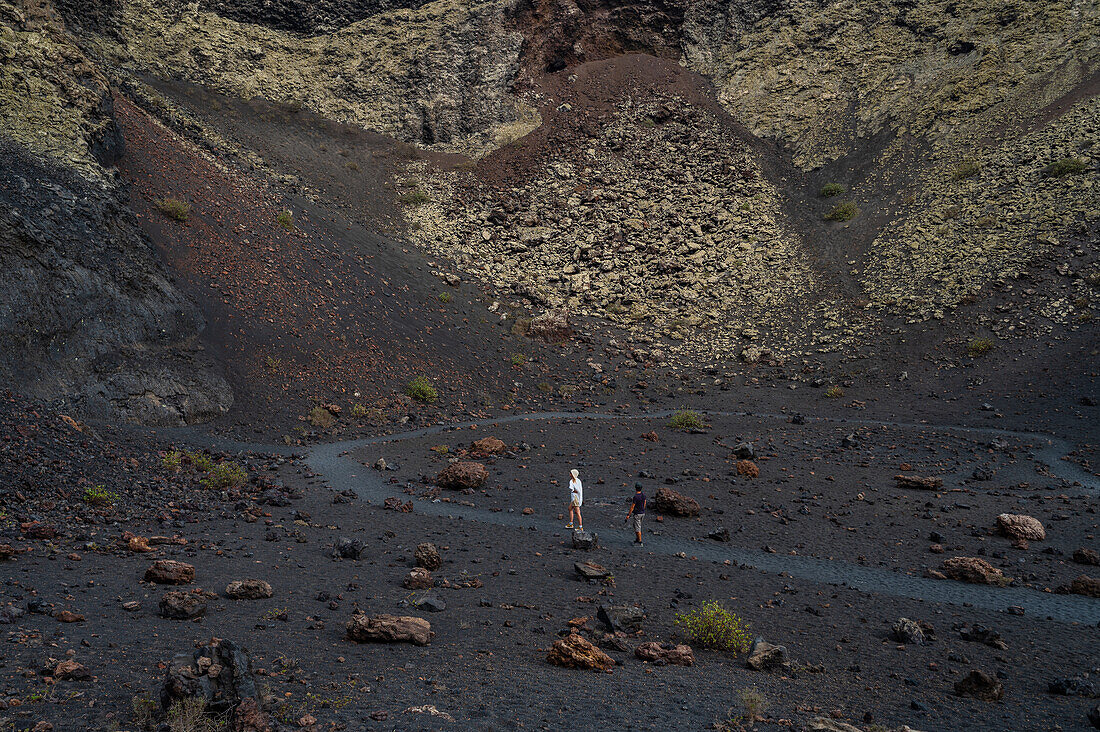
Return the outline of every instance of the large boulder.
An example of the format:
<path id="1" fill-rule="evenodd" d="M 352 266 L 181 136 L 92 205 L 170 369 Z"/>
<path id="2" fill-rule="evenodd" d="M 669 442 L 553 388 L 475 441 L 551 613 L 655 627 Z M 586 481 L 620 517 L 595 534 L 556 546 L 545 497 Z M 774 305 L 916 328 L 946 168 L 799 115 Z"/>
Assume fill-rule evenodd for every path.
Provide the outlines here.
<path id="1" fill-rule="evenodd" d="M 558 343 L 568 340 L 572 334 L 572 329 L 569 322 L 569 311 L 565 309 L 556 309 L 547 311 L 531 320 L 527 333 L 530 337 L 535 338 L 551 343 Z"/>
<path id="2" fill-rule="evenodd" d="M 984 701 L 1000 701 L 1004 695 L 1004 688 L 1002 682 L 980 670 L 972 670 L 967 676 L 957 682 L 953 687 L 957 696 L 973 698 Z"/>
<path id="3" fill-rule="evenodd" d="M 667 487 L 660 487 L 652 500 L 652 507 L 658 512 L 667 515 L 689 517 L 699 515 L 701 509 L 699 504 L 696 500 L 681 494 Z"/>
<path id="4" fill-rule="evenodd" d="M 680 644 L 665 644 L 651 641 L 640 644 L 635 650 L 635 656 L 641 660 L 655 663 L 659 665 L 670 665 L 693 666 L 695 660 L 691 646 Z"/>
<path id="5" fill-rule="evenodd" d="M 471 445 L 470 451 L 472 455 L 484 457 L 501 454 L 507 450 L 505 443 L 500 439 L 493 437 L 486 437 L 474 441 Z"/>
<path id="6" fill-rule="evenodd" d="M 439 472 L 436 478 L 436 484 L 442 488 L 454 490 L 475 489 L 482 487 L 487 481 L 489 476 L 486 467 L 480 463 L 469 461 L 461 461 L 449 465 Z"/>
<path id="7" fill-rule="evenodd" d="M 411 570 L 405 578 L 402 583 L 405 588 L 415 590 L 428 589 L 434 586 L 434 580 L 430 572 L 422 567 L 416 567 Z"/>
<path id="8" fill-rule="evenodd" d="M 789 664 L 787 657 L 787 649 L 783 646 L 769 643 L 762 638 L 756 638 L 751 646 L 745 663 L 748 668 L 759 671 L 773 671 L 785 669 Z"/>
<path id="9" fill-rule="evenodd" d="M 442 565 L 442 559 L 439 551 L 433 543 L 426 542 L 418 545 L 414 552 L 414 556 L 417 567 L 425 569 L 429 571 L 437 571 Z"/>
<path id="10" fill-rule="evenodd" d="M 429 643 L 432 635 L 430 623 L 422 618 L 411 616 L 398 616 L 386 615 L 368 616 L 364 614 L 355 614 L 348 622 L 346 628 L 348 639 L 358 642 L 407 642 L 423 646 Z"/>
<path id="11" fill-rule="evenodd" d="M 1041 522 L 1032 516 L 1005 513 L 997 516 L 996 520 L 998 532 L 1009 538 L 1031 541 L 1040 541 L 1045 540 L 1045 531 Z"/>
<path id="12" fill-rule="evenodd" d="M 554 642 L 546 660 L 551 664 L 571 668 L 595 670 L 611 670 L 615 664 L 614 660 L 583 637 L 575 633 L 571 633 L 567 638 L 559 639 Z"/>
<path id="13" fill-rule="evenodd" d="M 1089 597 L 1100 598 L 1100 579 L 1090 577 L 1086 575 L 1080 575 L 1074 579 L 1067 585 L 1062 585 L 1055 590 L 1061 594 L 1077 594 Z"/>
<path id="14" fill-rule="evenodd" d="M 227 597 L 237 600 L 244 600 L 265 599 L 273 597 L 273 590 L 270 584 L 265 580 L 241 580 L 230 582 L 226 587 L 224 593 Z"/>
<path id="15" fill-rule="evenodd" d="M 942 565 L 942 573 L 948 578 L 958 581 L 976 584 L 999 585 L 1007 584 L 1008 580 L 999 569 L 994 567 L 984 560 L 976 557 L 953 557 L 945 560 Z"/>
<path id="16" fill-rule="evenodd" d="M 230 728 L 236 732 L 264 732 L 271 728 L 267 715 L 263 710 L 253 676 L 248 652 L 232 641 L 221 639 L 215 639 L 190 654 L 178 654 L 170 664 L 160 695 L 161 706 L 166 713 L 176 702 L 186 699 L 201 699 L 205 704 L 205 713 L 215 720 L 231 719 Z"/>
<path id="17" fill-rule="evenodd" d="M 188 620 L 204 615 L 207 608 L 207 602 L 199 595 L 194 593 L 175 591 L 170 591 L 163 596 L 159 603 L 160 614 L 164 617 L 174 619 Z"/>
<path id="18" fill-rule="evenodd" d="M 641 630 L 641 625 L 646 616 L 643 608 L 632 606 L 622 606 L 600 605 L 596 617 L 611 630 L 617 632 L 636 632 Z"/>
<path id="19" fill-rule="evenodd" d="M 1100 553 L 1093 549 L 1084 547 L 1076 549 L 1073 553 L 1072 559 L 1075 563 L 1093 566 L 1100 566 Z"/>
<path id="20" fill-rule="evenodd" d="M 586 531 L 574 531 L 572 535 L 572 544 L 574 549 L 588 551 L 598 548 L 598 535 L 592 532 Z"/>
<path id="21" fill-rule="evenodd" d="M 146 571 L 143 579 L 148 582 L 176 585 L 187 584 L 193 581 L 195 577 L 195 568 L 190 564 L 180 561 L 164 559 L 155 561 Z"/>

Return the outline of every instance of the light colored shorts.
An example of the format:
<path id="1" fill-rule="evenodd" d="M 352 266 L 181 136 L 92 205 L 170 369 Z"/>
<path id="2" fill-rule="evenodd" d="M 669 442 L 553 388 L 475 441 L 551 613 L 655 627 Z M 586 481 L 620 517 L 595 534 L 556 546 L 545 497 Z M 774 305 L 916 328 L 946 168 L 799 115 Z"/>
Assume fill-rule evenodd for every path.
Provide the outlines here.
<path id="1" fill-rule="evenodd" d="M 642 529 L 642 521 L 645 514 L 633 514 L 631 518 L 632 518 L 633 528 L 636 533 L 640 533 Z"/>
<path id="2" fill-rule="evenodd" d="M 582 504 L 582 500 L 575 498 L 573 498 L 571 502 L 571 506 L 578 508 L 580 508 Z"/>

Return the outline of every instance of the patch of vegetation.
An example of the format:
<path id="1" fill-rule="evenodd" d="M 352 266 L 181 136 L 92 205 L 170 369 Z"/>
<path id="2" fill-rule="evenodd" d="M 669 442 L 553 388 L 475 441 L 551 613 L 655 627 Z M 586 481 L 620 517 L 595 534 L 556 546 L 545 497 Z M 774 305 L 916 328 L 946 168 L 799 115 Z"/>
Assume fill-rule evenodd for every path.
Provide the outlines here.
<path id="1" fill-rule="evenodd" d="M 1067 175 L 1076 174 L 1084 172 L 1088 167 L 1085 161 L 1077 158 L 1067 157 L 1054 162 L 1047 166 L 1043 170 L 1043 174 L 1049 177 L 1059 177 Z"/>
<path id="2" fill-rule="evenodd" d="M 206 472 L 214 467 L 215 461 L 207 454 L 196 451 L 184 453 L 184 456 L 191 465 L 196 469 L 202 472 Z"/>
<path id="3" fill-rule="evenodd" d="M 359 172 L 360 168 L 359 164 L 355 161 L 351 161 L 345 164 L 345 168 L 349 170 L 355 172 Z"/>
<path id="4" fill-rule="evenodd" d="M 154 728 L 155 716 L 158 705 L 148 694 L 134 696 L 131 701 L 132 721 L 140 730 L 150 730 Z"/>
<path id="5" fill-rule="evenodd" d="M 825 397 L 830 398 L 839 398 L 844 396 L 844 390 L 840 386 L 836 385 L 832 385 L 824 393 Z"/>
<path id="6" fill-rule="evenodd" d="M 407 191 L 398 198 L 399 203 L 404 205 L 415 206 L 423 205 L 431 200 L 429 195 L 423 190 L 419 182 L 415 180 L 411 180 L 406 182 Z"/>
<path id="7" fill-rule="evenodd" d="M 311 409 L 307 416 L 309 422 L 312 426 L 323 429 L 330 429 L 336 424 L 336 417 L 327 409 L 321 406 L 316 406 Z"/>
<path id="8" fill-rule="evenodd" d="M 656 122 L 652 118 L 646 117 L 641 119 L 640 125 L 645 128 L 651 129 L 656 127 Z"/>
<path id="9" fill-rule="evenodd" d="M 539 391 L 545 394 L 550 394 L 553 390 L 553 385 L 548 382 L 540 382 L 535 386 Z"/>
<path id="10" fill-rule="evenodd" d="M 83 499 L 88 505 L 99 507 L 111 505 L 118 500 L 117 494 L 106 489 L 104 485 L 100 484 L 92 487 L 85 488 L 83 495 Z"/>
<path id="11" fill-rule="evenodd" d="M 444 444 L 431 446 L 430 450 L 440 455 L 444 455 L 448 454 L 450 450 L 448 445 Z"/>
<path id="12" fill-rule="evenodd" d="M 289 608 L 271 608 L 259 616 L 261 620 L 269 621 L 274 620 L 279 620 L 285 622 L 289 620 Z"/>
<path id="13" fill-rule="evenodd" d="M 295 229 L 294 214 L 289 210 L 282 210 L 277 217 L 277 223 L 282 227 L 288 231 L 292 231 Z"/>
<path id="14" fill-rule="evenodd" d="M 994 344 L 992 340 L 988 338 L 977 338 L 969 341 L 967 348 L 968 355 L 972 358 L 984 356 L 994 349 Z"/>
<path id="15" fill-rule="evenodd" d="M 283 360 L 277 357 L 268 355 L 265 359 L 265 367 L 272 373 L 277 373 L 283 370 L 285 363 Z"/>
<path id="16" fill-rule="evenodd" d="M 669 419 L 668 428 L 685 431 L 701 429 L 705 429 L 705 424 L 701 415 L 697 412 L 690 410 L 680 410 Z"/>
<path id="17" fill-rule="evenodd" d="M 405 387 L 405 394 L 417 401 L 426 404 L 430 404 L 436 402 L 438 398 L 438 392 L 428 379 L 422 376 L 418 376 L 411 380 Z"/>
<path id="18" fill-rule="evenodd" d="M 819 193 L 821 197 L 831 197 L 845 193 L 845 188 L 841 185 L 837 183 L 826 183 L 821 189 Z"/>
<path id="19" fill-rule="evenodd" d="M 968 179 L 977 175 L 981 172 L 981 167 L 979 163 L 975 161 L 964 161 L 955 167 L 952 173 L 952 180 L 957 181 Z"/>
<path id="20" fill-rule="evenodd" d="M 851 201 L 846 201 L 838 204 L 829 212 L 824 216 L 825 220 L 845 222 L 854 219 L 858 214 L 859 210 L 855 203 Z"/>
<path id="21" fill-rule="evenodd" d="M 177 473 L 180 471 L 184 454 L 177 450 L 173 450 L 164 454 L 161 461 L 163 467 L 170 472 Z"/>
<path id="22" fill-rule="evenodd" d="M 235 462 L 225 461 L 213 466 L 201 480 L 202 484 L 209 489 L 222 490 L 237 487 L 245 483 L 248 478 L 247 471 Z"/>
<path id="23" fill-rule="evenodd" d="M 439 301 L 445 304 L 451 302 L 453 295 L 449 292 L 444 291 L 439 293 L 438 297 Z"/>
<path id="24" fill-rule="evenodd" d="M 351 406 L 350 413 L 353 418 L 357 419 L 361 419 L 365 417 L 369 414 L 369 410 L 363 405 L 359 403 L 356 403 Z"/>
<path id="25" fill-rule="evenodd" d="M 764 695 L 754 687 L 751 689 L 743 689 L 738 692 L 738 697 L 744 710 L 744 717 L 751 723 L 762 719 L 769 705 L 768 701 Z"/>
<path id="26" fill-rule="evenodd" d="M 154 204 L 159 211 L 169 218 L 180 222 L 184 222 L 189 218 L 190 212 L 190 204 L 183 200 L 172 198 L 163 198 L 155 201 Z"/>
<path id="27" fill-rule="evenodd" d="M 225 728 L 228 723 L 228 719 L 215 719 L 206 714 L 206 703 L 203 698 L 189 697 L 176 702 L 169 708 L 166 721 L 169 732 L 216 732 Z"/>
<path id="28" fill-rule="evenodd" d="M 747 623 L 734 613 L 716 601 L 710 601 L 697 608 L 676 614 L 675 624 L 692 645 L 704 648 L 740 653 L 748 649 L 751 638 Z"/>
<path id="29" fill-rule="evenodd" d="M 510 357 L 510 361 L 513 366 L 521 367 L 527 363 L 527 355 L 520 353 L 513 353 Z"/>

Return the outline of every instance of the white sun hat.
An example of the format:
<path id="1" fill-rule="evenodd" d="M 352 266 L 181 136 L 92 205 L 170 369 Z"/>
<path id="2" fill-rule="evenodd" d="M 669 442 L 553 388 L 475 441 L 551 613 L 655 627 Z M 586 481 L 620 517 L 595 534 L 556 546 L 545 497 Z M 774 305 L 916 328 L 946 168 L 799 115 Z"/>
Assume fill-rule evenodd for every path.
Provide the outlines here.
<path id="1" fill-rule="evenodd" d="M 571 474 L 573 478 L 577 478 L 579 477 L 579 473 L 577 469 L 571 469 Z"/>

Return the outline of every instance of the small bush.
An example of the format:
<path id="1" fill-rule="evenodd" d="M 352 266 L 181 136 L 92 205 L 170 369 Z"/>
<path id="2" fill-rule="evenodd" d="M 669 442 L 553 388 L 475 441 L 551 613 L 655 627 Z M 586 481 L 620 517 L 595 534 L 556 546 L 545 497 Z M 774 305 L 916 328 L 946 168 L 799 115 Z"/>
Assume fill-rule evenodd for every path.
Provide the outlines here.
<path id="1" fill-rule="evenodd" d="M 137 728 L 143 730 L 148 730 L 153 729 L 158 705 L 148 694 L 134 696 L 131 701 L 132 713 L 132 719 Z"/>
<path id="2" fill-rule="evenodd" d="M 85 488 L 83 495 L 83 500 L 90 505 L 100 507 L 110 505 L 117 500 L 117 496 L 114 492 L 109 491 L 102 485 L 95 485 L 97 486 Z"/>
<path id="3" fill-rule="evenodd" d="M 449 453 L 449 446 L 445 444 L 431 446 L 430 450 L 440 455 L 445 455 Z"/>
<path id="4" fill-rule="evenodd" d="M 748 649 L 751 637 L 746 623 L 738 616 L 716 601 L 710 601 L 697 608 L 676 615 L 675 624 L 692 644 L 704 648 L 741 653 Z"/>
<path id="5" fill-rule="evenodd" d="M 356 172 L 360 170 L 360 167 L 356 161 L 351 161 L 345 164 L 345 168 L 351 171 Z"/>
<path id="6" fill-rule="evenodd" d="M 190 213 L 190 205 L 185 201 L 173 198 L 157 199 L 154 204 L 165 216 L 176 221 L 182 222 L 188 220 Z"/>
<path id="7" fill-rule="evenodd" d="M 952 173 L 952 180 L 959 181 L 973 177 L 979 174 L 981 170 L 980 164 L 975 161 L 965 161 L 956 166 Z"/>
<path id="8" fill-rule="evenodd" d="M 825 220 L 845 222 L 854 219 L 858 214 L 859 210 L 855 203 L 850 201 L 846 201 L 836 205 L 833 209 L 824 216 Z"/>
<path id="9" fill-rule="evenodd" d="M 681 410 L 672 416 L 668 423 L 668 428 L 686 431 L 706 428 L 705 424 L 700 414 L 694 411 L 688 410 Z"/>
<path id="10" fill-rule="evenodd" d="M 330 429 L 335 425 L 336 417 L 327 409 L 321 406 L 317 406 L 312 408 L 307 416 L 308 420 L 312 426 L 323 429 Z"/>
<path id="11" fill-rule="evenodd" d="M 513 353 L 510 358 L 510 361 L 512 365 L 517 367 L 525 365 L 527 361 L 526 355 L 521 353 Z"/>
<path id="12" fill-rule="evenodd" d="M 265 358 L 265 365 L 269 372 L 273 373 L 277 373 L 282 370 L 285 364 L 282 359 L 270 355 Z"/>
<path id="13" fill-rule="evenodd" d="M 363 405 L 359 403 L 356 403 L 352 405 L 350 412 L 351 416 L 356 419 L 360 419 L 364 418 L 369 414 L 369 410 Z"/>
<path id="14" fill-rule="evenodd" d="M 426 377 L 418 376 L 410 381 L 405 388 L 405 394 L 417 401 L 422 403 L 429 404 L 436 402 L 438 398 L 438 392 Z"/>
<path id="15" fill-rule="evenodd" d="M 167 718 L 168 731 L 173 732 L 215 732 L 226 725 L 227 720 L 214 720 L 206 714 L 206 703 L 203 698 L 189 697 L 175 702 L 168 711 Z"/>
<path id="16" fill-rule="evenodd" d="M 1059 177 L 1084 172 L 1087 168 L 1086 162 L 1080 159 L 1067 157 L 1050 164 L 1043 171 L 1044 175 L 1051 177 Z"/>
<path id="17" fill-rule="evenodd" d="M 167 470 L 174 473 L 180 472 L 183 458 L 183 454 L 177 450 L 173 450 L 164 454 L 161 460 L 162 466 Z"/>
<path id="18" fill-rule="evenodd" d="M 414 181 L 408 184 L 410 189 L 397 198 L 400 204 L 412 206 L 418 206 L 427 203 L 431 200 L 428 194 L 421 188 L 419 183 Z"/>
<path id="19" fill-rule="evenodd" d="M 295 227 L 294 217 L 292 212 L 288 210 L 282 210 L 277 217 L 277 223 L 282 227 L 288 231 L 293 231 Z"/>
<path id="20" fill-rule="evenodd" d="M 242 485 L 247 481 L 248 476 L 246 471 L 235 462 L 227 461 L 218 464 L 211 468 L 201 482 L 205 487 L 215 490 L 224 490 Z"/>
<path id="21" fill-rule="evenodd" d="M 438 297 L 439 301 L 445 304 L 451 302 L 452 298 L 452 293 L 444 291 L 439 293 Z"/>
<path id="22" fill-rule="evenodd" d="M 993 350 L 994 346 L 993 341 L 988 338 L 977 338 L 969 341 L 967 348 L 968 355 L 973 358 L 983 356 Z"/>
<path id="23" fill-rule="evenodd" d="M 738 692 L 738 696 L 744 711 L 744 719 L 750 723 L 750 724 L 763 719 L 765 713 L 769 705 L 769 703 L 765 696 L 755 688 L 751 689 L 743 689 Z"/>
<path id="24" fill-rule="evenodd" d="M 201 472 L 207 472 L 214 467 L 214 460 L 209 456 L 203 453 L 197 451 L 184 453 L 184 457 L 190 462 L 193 467 Z"/>
<path id="25" fill-rule="evenodd" d="M 545 394 L 550 394 L 553 390 L 553 386 L 548 382 L 540 382 L 535 386 L 539 391 Z"/>
<path id="26" fill-rule="evenodd" d="M 824 393 L 825 397 L 830 398 L 839 398 L 844 396 L 844 390 L 840 386 L 834 385 L 828 388 Z"/>
<path id="27" fill-rule="evenodd" d="M 845 193 L 845 188 L 841 185 L 837 183 L 826 183 L 821 189 L 819 195 L 822 197 L 831 197 Z"/>

